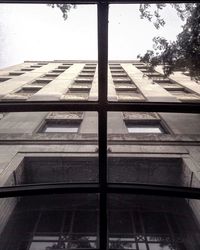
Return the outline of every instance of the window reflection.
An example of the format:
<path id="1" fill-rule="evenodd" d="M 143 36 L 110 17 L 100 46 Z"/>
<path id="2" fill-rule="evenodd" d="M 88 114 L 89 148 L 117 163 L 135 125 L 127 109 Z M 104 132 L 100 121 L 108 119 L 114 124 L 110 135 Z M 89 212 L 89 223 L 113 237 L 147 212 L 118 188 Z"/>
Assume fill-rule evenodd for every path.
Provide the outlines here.
<path id="1" fill-rule="evenodd" d="M 8 223 L 4 231 L 1 235 L 0 241 L 1 249 L 10 250 L 16 249 L 19 250 L 47 250 L 76 249 L 90 249 L 98 247 L 97 226 L 98 213 L 96 201 L 97 202 L 96 195 L 69 195 L 67 198 L 63 195 L 52 195 L 52 197 L 48 196 L 33 198 L 33 197 L 21 199 L 10 218 Z M 10 234 L 13 237 L 10 239 Z"/>
<path id="2" fill-rule="evenodd" d="M 37 197 L 23 198 L 19 201 L 4 230 L 1 235 L 0 242 L 1 249 L 8 250 L 46 250 L 77 249 L 95 249 L 99 247 L 99 224 L 97 199 L 92 196 L 78 196 L 74 198 L 75 195 L 59 195 L 51 197 L 45 196 Z M 142 197 L 123 195 L 112 195 L 108 200 L 108 245 L 110 249 L 154 250 L 200 250 L 200 245 L 199 228 L 193 218 L 192 212 L 184 199 Z"/>
<path id="3" fill-rule="evenodd" d="M 109 225 L 108 229 L 109 235 L 109 249 L 121 249 L 144 250 L 173 250 L 200 249 L 199 233 L 199 229 L 196 224 L 192 219 L 190 210 L 187 204 L 184 200 L 174 200 L 169 198 L 163 199 L 164 198 L 155 199 L 148 197 L 138 197 L 133 195 L 132 197 L 116 195 L 112 195 L 110 199 Z"/>

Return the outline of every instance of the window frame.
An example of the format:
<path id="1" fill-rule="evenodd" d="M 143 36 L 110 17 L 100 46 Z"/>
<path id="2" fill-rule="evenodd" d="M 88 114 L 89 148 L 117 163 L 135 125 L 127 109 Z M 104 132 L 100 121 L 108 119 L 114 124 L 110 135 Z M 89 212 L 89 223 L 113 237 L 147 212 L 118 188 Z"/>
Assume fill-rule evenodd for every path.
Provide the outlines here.
<path id="1" fill-rule="evenodd" d="M 129 134 L 137 134 L 141 135 L 154 134 L 160 135 L 165 134 L 169 134 L 169 133 L 165 127 L 163 126 L 162 121 L 158 119 L 153 120 L 147 120 L 143 119 L 145 120 L 124 120 L 127 130 Z M 159 132 L 153 132 L 146 131 L 145 133 L 145 128 L 149 128 L 151 129 L 155 128 L 159 130 Z M 132 125 L 133 129 L 142 128 L 144 131 L 130 131 Z"/>
<path id="2" fill-rule="evenodd" d="M 45 119 L 45 121 L 39 129 L 37 133 L 49 134 L 60 134 L 64 133 L 71 134 L 75 134 L 79 133 L 82 120 L 74 119 L 75 120 L 65 119 Z M 45 131 L 49 128 L 52 128 L 52 125 L 57 125 L 57 131 Z M 61 129 L 62 128 L 65 128 L 69 130 L 72 129 L 76 129 L 76 131 L 58 131 L 59 129 L 59 125 Z M 67 126 L 69 125 L 72 127 L 64 127 Z"/>
<path id="3" fill-rule="evenodd" d="M 107 111 L 117 111 L 115 112 L 125 111 L 162 112 L 185 113 L 200 113 L 200 104 L 196 103 L 188 103 L 140 102 L 126 103 L 128 102 L 111 102 L 107 100 L 107 81 L 108 49 L 108 12 L 109 4 L 127 4 L 142 3 L 142 1 L 134 0 L 70 0 L 66 1 L 60 0 L 54 1 L 57 3 L 82 4 L 97 4 L 98 11 L 97 15 L 98 23 L 98 77 L 99 87 L 98 85 L 99 100 L 95 102 L 73 101 L 42 101 L 32 102 L 18 101 L 0 102 L 0 112 L 28 112 L 51 111 L 96 111 L 98 112 L 99 162 L 99 184 L 68 184 L 64 183 L 58 184 L 53 183 L 45 185 L 28 185 L 8 187 L 0 187 L 0 198 L 48 194 L 57 193 L 99 193 L 100 222 L 99 227 L 99 249 L 107 249 L 108 245 L 107 238 L 107 194 L 112 193 L 141 194 L 163 196 L 180 197 L 196 199 L 200 199 L 200 188 L 171 187 L 167 186 L 161 186 L 137 184 L 107 184 Z M 44 3 L 42 4 L 53 3 L 49 0 L 0 0 L 0 3 Z M 179 3 L 184 2 L 178 0 L 174 1 L 168 0 L 167 3 L 174 2 Z M 163 2 L 154 0 L 150 3 L 156 3 Z M 185 2 L 193 2 L 188 0 Z"/>

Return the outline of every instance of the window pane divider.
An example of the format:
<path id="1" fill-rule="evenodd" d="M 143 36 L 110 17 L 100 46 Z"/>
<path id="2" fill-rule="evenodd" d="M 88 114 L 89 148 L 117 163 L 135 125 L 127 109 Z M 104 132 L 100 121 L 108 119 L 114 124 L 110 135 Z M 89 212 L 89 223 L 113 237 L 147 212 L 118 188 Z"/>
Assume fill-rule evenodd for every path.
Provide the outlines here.
<path id="1" fill-rule="evenodd" d="M 100 240 L 99 249 L 106 250 L 108 247 L 107 238 L 107 195 L 111 193 L 133 194 L 146 195 L 161 196 L 178 197 L 196 199 L 200 199 L 200 188 L 181 187 L 140 184 L 123 184 L 107 183 L 107 112 L 112 111 L 120 112 L 124 111 L 159 112 L 188 113 L 200 113 L 200 103 L 176 103 L 154 102 L 108 102 L 107 97 L 107 79 L 108 57 L 108 10 L 109 4 L 117 4 L 144 3 L 147 1 L 129 0 L 71 0 L 67 1 L 59 0 L 55 1 L 45 0 L 0 0 L 0 3 L 25 3 L 29 4 L 33 3 L 44 4 L 52 3 L 83 4 L 98 4 L 98 90 L 99 102 L 65 101 L 58 101 L 18 102 L 0 102 L 0 112 L 32 112 L 55 111 L 94 111 L 98 112 L 98 119 L 99 173 L 99 183 L 56 183 L 14 186 L 8 187 L 0 187 L 0 198 L 23 196 L 28 196 L 49 194 L 72 193 L 99 193 L 100 211 L 100 217 L 99 221 L 100 233 L 99 238 Z M 171 1 L 169 0 L 165 3 L 182 3 L 182 1 Z M 150 3 L 163 3 L 163 1 L 155 1 Z"/>
<path id="2" fill-rule="evenodd" d="M 46 184 L 28 184 L 24 185 L 10 186 L 0 187 L 0 198 L 12 197 L 23 196 L 32 196 L 36 195 L 53 194 L 77 193 L 96 193 L 100 192 L 99 184 L 97 183 L 50 183 Z"/>
<path id="3" fill-rule="evenodd" d="M 100 193 L 100 197 L 99 202 L 100 202 L 99 225 L 99 245 L 100 249 L 108 249 L 107 238 L 107 179 L 107 111 L 105 107 L 107 106 L 107 81 L 108 59 L 108 5 L 105 1 L 98 4 L 98 62 L 98 92 L 99 100 L 98 127 L 99 149 L 99 177 Z"/>
<path id="4" fill-rule="evenodd" d="M 97 183 L 49 183 L 47 184 L 28 184 L 24 185 L 10 186 L 0 187 L 0 198 L 12 197 L 25 196 L 30 196 L 50 194 L 76 193 L 101 193 L 103 188 Z M 200 199 L 200 188 L 183 187 L 175 186 L 158 185 L 148 184 L 139 184 L 131 183 L 127 184 L 123 183 L 109 183 L 104 189 L 103 191 L 107 193 L 128 194 L 150 195 L 157 196 L 177 197 L 181 198 Z"/>
<path id="5" fill-rule="evenodd" d="M 0 112 L 27 112 L 60 111 L 97 111 L 97 112 L 102 110 L 107 112 L 108 111 L 114 111 L 118 112 L 123 111 L 130 111 L 135 112 L 133 111 L 150 112 L 161 112 L 184 113 L 200 113 L 200 103 L 180 103 L 158 102 L 136 102 L 132 103 L 124 102 L 111 102 L 105 103 L 102 107 L 102 104 L 98 102 L 74 102 L 48 101 L 32 102 L 26 101 L 28 102 L 0 102 Z"/>

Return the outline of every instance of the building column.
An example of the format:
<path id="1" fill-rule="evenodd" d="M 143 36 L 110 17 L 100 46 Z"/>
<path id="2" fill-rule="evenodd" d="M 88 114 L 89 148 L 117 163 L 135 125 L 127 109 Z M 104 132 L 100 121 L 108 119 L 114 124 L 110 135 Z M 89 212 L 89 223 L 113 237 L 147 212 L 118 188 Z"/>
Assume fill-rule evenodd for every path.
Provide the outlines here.
<path id="1" fill-rule="evenodd" d="M 138 88 L 141 93 L 143 94 L 147 101 L 156 102 L 179 102 L 176 97 L 175 97 L 159 85 L 155 83 L 153 84 L 151 80 L 145 77 L 143 73 L 133 65 L 123 63 L 121 65 L 128 75 L 133 82 Z"/>
<path id="2" fill-rule="evenodd" d="M 75 79 L 81 71 L 83 69 L 84 65 L 83 63 L 78 63 L 71 66 L 62 73 L 48 84 L 28 99 L 31 101 L 46 100 L 44 101 L 50 100 L 54 101 L 55 100 L 60 100 L 62 96 L 63 95 L 67 92 L 68 88 L 72 85 Z"/>
<path id="3" fill-rule="evenodd" d="M 195 93 L 199 95 L 200 95 L 200 85 L 195 82 L 196 81 L 191 80 L 191 78 L 190 77 L 185 75 L 180 71 L 178 71 L 174 72 L 169 76 L 167 77 L 171 80 L 174 81 L 185 88 L 186 89 L 190 90 L 190 91 Z M 163 66 L 157 66 L 156 69 L 156 71 L 162 74 L 164 73 L 162 67 Z"/>
<path id="4" fill-rule="evenodd" d="M 21 75 L 13 77 L 13 78 L 8 80 L 1 83 L 0 88 L 0 98 L 2 98 L 10 93 L 15 91 L 20 90 L 21 87 L 29 83 L 30 83 L 37 78 L 38 78 L 42 76 L 49 71 L 53 70 L 59 66 L 61 64 L 55 63 L 50 63 L 48 64 L 43 66 L 39 68 L 37 68 L 31 71 L 27 71 L 27 72 Z M 23 65 L 20 64 L 18 68 L 18 69 L 22 67 Z M 27 63 L 26 64 L 25 62 L 24 67 L 27 67 Z M 14 69 L 17 70 L 17 68 Z M 30 65 L 33 63 L 29 64 Z"/>

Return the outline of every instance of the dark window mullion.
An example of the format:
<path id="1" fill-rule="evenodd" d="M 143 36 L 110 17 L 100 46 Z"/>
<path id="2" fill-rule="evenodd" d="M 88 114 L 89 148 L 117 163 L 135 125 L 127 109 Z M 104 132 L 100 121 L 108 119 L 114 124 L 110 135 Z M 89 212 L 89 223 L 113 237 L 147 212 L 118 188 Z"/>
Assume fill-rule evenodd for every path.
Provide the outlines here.
<path id="1" fill-rule="evenodd" d="M 107 249 L 107 109 L 106 111 L 107 103 L 107 75 L 108 53 L 108 4 L 102 1 L 102 2 L 98 4 L 98 85 L 99 107 L 98 127 L 99 137 L 99 173 L 100 195 L 100 215 L 99 213 L 100 219 L 99 230 L 100 244 L 99 249 Z"/>
<path id="2" fill-rule="evenodd" d="M 78 102 L 62 101 L 58 101 L 29 101 L 21 102 L 17 101 L 9 102 L 0 102 L 0 112 L 33 112 L 54 111 L 97 111 L 102 110 L 102 100 L 100 106 L 98 102 Z M 189 113 L 200 113 L 200 103 L 192 103 L 186 102 L 188 103 L 158 102 L 134 102 L 130 103 L 126 102 L 110 102 L 104 104 L 104 110 L 111 111 L 121 112 L 126 111 L 126 112 L 130 111 L 153 112 Z M 101 87 L 103 87 L 101 83 Z M 106 91 L 107 93 L 107 88 Z"/>

